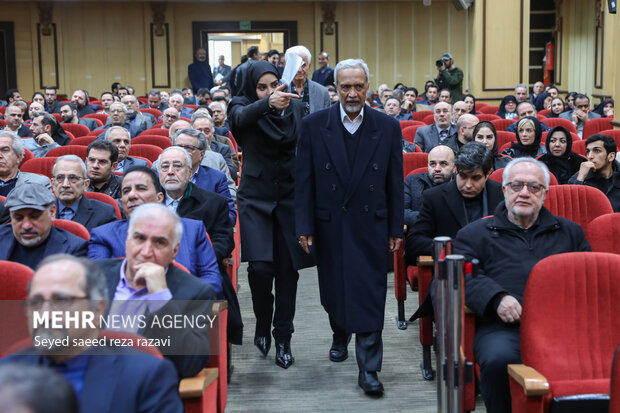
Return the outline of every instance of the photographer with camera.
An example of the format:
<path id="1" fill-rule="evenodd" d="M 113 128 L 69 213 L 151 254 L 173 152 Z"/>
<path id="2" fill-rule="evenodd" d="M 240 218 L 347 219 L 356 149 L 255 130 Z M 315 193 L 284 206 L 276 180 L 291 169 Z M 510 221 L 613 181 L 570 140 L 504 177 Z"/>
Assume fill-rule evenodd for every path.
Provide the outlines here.
<path id="1" fill-rule="evenodd" d="M 436 66 L 439 72 L 439 73 L 435 80 L 436 84 L 439 86 L 439 90 L 444 89 L 449 89 L 451 94 L 451 103 L 454 103 L 462 98 L 462 93 L 463 71 L 458 67 L 454 66 L 454 61 L 452 56 L 449 52 L 442 55 L 441 59 L 436 61 Z"/>

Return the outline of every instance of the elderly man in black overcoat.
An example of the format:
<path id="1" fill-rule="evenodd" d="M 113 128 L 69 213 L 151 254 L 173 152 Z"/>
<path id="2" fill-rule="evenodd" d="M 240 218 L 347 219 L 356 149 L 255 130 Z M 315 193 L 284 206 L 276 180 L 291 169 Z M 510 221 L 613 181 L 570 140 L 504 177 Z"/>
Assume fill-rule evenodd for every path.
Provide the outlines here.
<path id="1" fill-rule="evenodd" d="M 329 316 L 331 326 L 334 333 L 330 359 L 336 362 L 347 359 L 347 345 L 352 333 L 356 333 L 356 354 L 359 371 L 358 385 L 367 393 L 383 393 L 383 387 L 376 374 L 381 369 L 382 353 L 381 331 L 383 327 L 387 282 L 387 250 L 396 250 L 402 241 L 404 214 L 403 186 L 402 135 L 398 122 L 364 104 L 368 87 L 369 71 L 363 60 L 350 59 L 340 62 L 334 71 L 341 103 L 307 116 L 302 120 L 302 129 L 297 149 L 296 170 L 296 233 L 303 248 L 315 254 L 317 259 L 321 302 Z"/>

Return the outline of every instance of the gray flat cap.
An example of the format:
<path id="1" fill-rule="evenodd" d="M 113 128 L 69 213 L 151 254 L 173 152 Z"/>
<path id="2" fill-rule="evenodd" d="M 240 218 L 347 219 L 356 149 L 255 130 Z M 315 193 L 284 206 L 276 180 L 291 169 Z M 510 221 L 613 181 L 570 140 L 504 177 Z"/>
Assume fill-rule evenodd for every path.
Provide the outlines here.
<path id="1" fill-rule="evenodd" d="M 51 190 L 40 184 L 34 183 L 23 183 L 14 188 L 7 196 L 5 204 L 5 207 L 12 211 L 26 208 L 30 208 L 40 210 L 44 210 L 51 204 L 55 203 L 56 199 Z"/>
<path id="2" fill-rule="evenodd" d="M 452 60 L 453 58 L 451 54 L 450 53 L 446 53 L 442 55 L 441 60 Z"/>

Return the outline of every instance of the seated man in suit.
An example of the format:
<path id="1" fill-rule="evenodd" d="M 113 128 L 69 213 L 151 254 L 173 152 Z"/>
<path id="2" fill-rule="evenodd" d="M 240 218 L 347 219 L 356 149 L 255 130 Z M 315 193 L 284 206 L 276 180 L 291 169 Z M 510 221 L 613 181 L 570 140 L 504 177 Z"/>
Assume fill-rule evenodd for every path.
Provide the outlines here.
<path id="1" fill-rule="evenodd" d="M 92 114 L 95 113 L 94 109 L 90 106 L 89 101 L 89 96 L 87 90 L 76 90 L 73 94 L 71 99 L 71 103 L 75 105 L 77 109 L 79 117 L 83 117 L 88 114 Z"/>
<path id="2" fill-rule="evenodd" d="M 203 133 L 206 137 L 209 144 L 209 148 L 214 152 L 220 153 L 228 165 L 231 177 L 236 180 L 239 169 L 239 163 L 237 155 L 227 139 L 225 139 L 225 143 L 219 141 L 214 134 L 214 129 L 213 122 L 208 112 L 201 112 L 199 109 L 198 113 L 194 114 L 191 119 L 191 127 Z"/>
<path id="3" fill-rule="evenodd" d="M 405 249 L 408 265 L 416 265 L 415 258 L 422 255 L 432 255 L 433 238 L 439 236 L 454 237 L 460 228 L 476 220 L 491 214 L 495 208 L 503 199 L 500 184 L 488 179 L 492 170 L 493 155 L 484 145 L 478 142 L 470 142 L 462 147 L 454 162 L 457 172 L 456 179 L 451 182 L 426 190 L 422 196 L 422 205 L 418 219 L 409 230 L 406 239 Z"/>
<path id="4" fill-rule="evenodd" d="M 175 267 L 173 263 L 179 249 L 183 228 L 179 216 L 161 204 L 150 203 L 139 206 L 132 212 L 127 233 L 125 258 L 98 261 L 106 276 L 110 301 L 122 300 L 123 303 L 111 303 L 110 315 L 127 315 L 144 314 L 149 316 L 182 314 L 189 316 L 196 314 L 210 314 L 211 304 L 207 302 L 216 298 L 212 286 Z M 193 377 L 207 365 L 209 358 L 208 328 L 191 329 L 187 328 L 156 329 L 151 323 L 137 332 L 150 338 L 171 337 L 170 347 L 158 346 L 165 357 L 172 361 L 180 378 Z M 127 301 L 139 301 L 128 306 Z M 169 353 L 172 348 L 177 351 Z"/>
<path id="5" fill-rule="evenodd" d="M 31 137 L 32 135 L 31 131 L 27 126 L 23 124 L 23 117 L 24 113 L 20 107 L 11 103 L 7 108 L 4 114 L 4 118 L 6 123 L 4 130 L 16 132 L 20 137 Z"/>
<path id="6" fill-rule="evenodd" d="M 466 144 L 474 140 L 473 133 L 474 128 L 479 121 L 475 115 L 468 114 L 460 115 L 456 122 L 457 134 L 456 143 L 457 151 L 460 151 L 462 147 Z"/>
<path id="7" fill-rule="evenodd" d="M 106 130 L 114 126 L 118 126 L 122 127 L 126 129 L 130 132 L 130 136 L 133 138 L 141 134 L 143 130 L 140 125 L 130 123 L 127 117 L 129 112 L 127 108 L 123 103 L 119 102 L 115 102 L 110 105 L 110 115 L 107 123 L 99 127 L 95 130 Z"/>
<path id="8" fill-rule="evenodd" d="M 108 140 L 118 148 L 118 158 L 115 172 L 122 172 L 134 166 L 147 166 L 148 164 L 144 159 L 138 159 L 128 156 L 128 154 L 131 148 L 131 137 L 129 131 L 122 127 L 118 126 L 113 126 L 106 131 L 104 135 L 104 139 Z"/>
<path id="9" fill-rule="evenodd" d="M 120 177 L 112 173 L 116 169 L 118 158 L 118 150 L 116 146 L 110 142 L 104 139 L 98 139 L 88 144 L 86 161 L 87 167 L 87 173 L 90 183 L 87 191 L 103 193 L 110 196 L 115 199 L 120 198 Z"/>
<path id="10" fill-rule="evenodd" d="M 91 131 L 95 130 L 98 126 L 94 119 L 83 119 L 79 118 L 76 106 L 72 103 L 62 103 L 60 111 L 63 121 L 63 123 L 67 123 L 78 124 L 88 127 Z"/>
<path id="11" fill-rule="evenodd" d="M 178 379 L 174 368 L 170 361 L 157 358 L 129 347 L 79 345 L 74 340 L 99 339 L 99 323 L 94 321 L 94 327 L 58 329 L 41 327 L 31 328 L 31 336 L 50 339 L 68 339 L 69 346 L 59 344 L 51 348 L 36 344 L 31 347 L 1 359 L 0 365 L 21 364 L 44 366 L 64 376 L 74 388 L 82 412 L 102 413 L 159 412 L 183 413 L 183 405 L 178 393 Z M 27 311 L 47 311 L 45 305 L 52 311 L 66 309 L 68 302 L 72 310 L 92 312 L 96 321 L 105 313 L 109 294 L 105 277 L 100 268 L 93 262 L 63 254 L 49 256 L 36 271 L 28 287 Z"/>
<path id="12" fill-rule="evenodd" d="M 456 135 L 457 131 L 455 126 L 451 123 L 452 117 L 452 107 L 449 103 L 443 102 L 439 102 L 434 107 L 433 111 L 435 123 L 430 125 L 425 126 L 418 128 L 413 142 L 420 147 L 423 152 L 430 152 L 431 149 L 440 144 L 449 146 L 456 151 Z"/>
<path id="13" fill-rule="evenodd" d="M 226 198 L 228 203 L 230 219 L 234 227 L 237 217 L 234 203 L 227 185 L 226 176 L 220 172 L 207 166 L 201 164 L 202 160 L 207 149 L 207 139 L 203 133 L 197 130 L 189 128 L 185 128 L 176 131 L 173 137 L 173 145 L 185 149 L 190 155 L 192 161 L 191 168 L 191 182 L 199 188 L 217 193 Z"/>
<path id="14" fill-rule="evenodd" d="M 127 117 L 127 121 L 132 125 L 137 125 L 137 127 L 143 131 L 152 128 L 156 123 L 156 119 L 152 114 L 148 113 L 143 113 L 139 110 L 140 106 L 138 99 L 133 95 L 127 95 L 122 98 L 121 102 L 126 105 L 128 110 Z"/>
<path id="15" fill-rule="evenodd" d="M 450 148 L 444 145 L 439 145 L 430 151 L 428 157 L 428 167 L 426 172 L 408 175 L 404 180 L 405 225 L 410 229 L 418 218 L 422 202 L 422 194 L 428 189 L 452 180 L 454 172 L 454 151 Z"/>
<path id="16" fill-rule="evenodd" d="M 163 112 L 163 114 L 161 118 L 162 123 L 161 128 L 164 129 L 169 129 L 174 122 L 178 121 L 179 117 L 179 112 L 174 108 L 166 108 Z"/>
<path id="17" fill-rule="evenodd" d="M 32 183 L 26 183 L 17 187 L 10 192 L 5 203 L 5 207 L 10 210 L 11 224 L 0 227 L 0 260 L 8 260 L 26 265 L 34 269 L 46 256 L 58 253 L 65 253 L 77 256 L 87 256 L 87 241 L 65 230 L 52 225 L 56 212 L 56 200 L 51 191 L 40 184 Z"/>
<path id="18" fill-rule="evenodd" d="M 600 115 L 590 110 L 590 101 L 588 96 L 584 94 L 578 94 L 575 96 L 574 109 L 560 114 L 560 118 L 570 120 L 575 125 L 579 137 L 582 138 L 583 130 L 586 122 L 592 119 L 600 118 Z"/>
<path id="19" fill-rule="evenodd" d="M 183 148 L 171 147 L 164 150 L 159 158 L 159 179 L 164 191 L 164 204 L 171 210 L 175 212 L 181 217 L 199 220 L 203 222 L 207 230 L 215 252 L 218 263 L 222 267 L 224 259 L 228 258 L 234 247 L 233 228 L 228 213 L 228 205 L 226 199 L 219 194 L 201 189 L 191 182 L 191 157 Z"/>
<path id="20" fill-rule="evenodd" d="M 23 159 L 24 153 L 24 146 L 21 138 L 16 133 L 4 130 L 0 131 L 0 196 L 6 197 L 11 190 L 17 186 L 29 182 L 40 184 L 51 190 L 51 184 L 49 178 L 41 175 L 19 171 L 19 166 Z"/>
<path id="21" fill-rule="evenodd" d="M 94 229 L 91 234 L 88 250 L 88 256 L 92 259 L 117 258 L 125 255 L 125 243 L 127 236 L 128 222 L 133 212 L 138 206 L 148 203 L 161 203 L 164 198 L 164 194 L 158 179 L 152 170 L 144 166 L 138 166 L 128 170 L 123 177 L 121 185 L 121 204 L 124 215 L 127 219 L 112 222 Z M 222 289 L 222 280 L 213 248 L 206 234 L 206 230 L 202 222 L 191 219 L 182 218 L 183 232 L 179 249 L 176 260 L 196 276 L 210 284 L 217 295 L 221 295 Z"/>
<path id="22" fill-rule="evenodd" d="M 614 212 L 620 212 L 620 168 L 616 159 L 617 143 L 612 137 L 600 134 L 595 134 L 587 138 L 586 143 L 586 153 L 587 161 L 581 163 L 579 171 L 570 178 L 567 183 L 577 185 L 586 185 L 594 187 L 602 191 L 608 198 L 613 208 Z"/>
<path id="23" fill-rule="evenodd" d="M 334 68 L 329 65 L 329 54 L 324 51 L 319 54 L 318 59 L 319 67 L 313 73 L 312 77 L 312 81 L 316 82 L 321 85 L 326 87 L 334 85 Z"/>
<path id="24" fill-rule="evenodd" d="M 488 413 L 510 412 L 511 405 L 507 367 L 509 363 L 521 363 L 519 322 L 522 312 L 523 294 L 530 271 L 538 261 L 551 255 L 576 251 L 591 251 L 583 230 L 578 224 L 564 218 L 552 215 L 543 205 L 549 186 L 550 175 L 545 164 L 532 158 L 518 158 L 508 163 L 503 173 L 503 191 L 504 201 L 498 204 L 490 218 L 473 222 L 461 229 L 457 234 L 453 244 L 453 253 L 464 255 L 467 260 L 478 259 L 480 264 L 478 277 L 465 277 L 465 305 L 476 314 L 476 332 L 474 340 L 474 358 L 480 367 L 480 388 Z"/>
<path id="25" fill-rule="evenodd" d="M 30 128 L 32 132 L 32 138 L 24 138 L 22 141 L 24 147 L 32 152 L 35 158 L 45 157 L 49 151 L 69 142 L 69 138 L 63 143 L 59 142 L 54 138 L 58 136 L 55 132 L 62 129 L 53 116 L 46 112 L 35 112 Z M 66 136 L 63 129 L 62 135 Z"/>
<path id="26" fill-rule="evenodd" d="M 57 209 L 56 214 L 56 218 L 75 221 L 83 225 L 90 232 L 95 227 L 117 220 L 114 207 L 103 202 L 86 198 L 84 193 L 90 183 L 86 173 L 86 166 L 82 160 L 76 155 L 65 155 L 58 158 L 55 163 L 52 170 L 53 178 L 53 189 L 57 198 L 56 203 Z"/>
<path id="27" fill-rule="evenodd" d="M 148 92 L 147 97 L 147 104 L 140 105 L 140 109 L 145 109 L 150 108 L 159 110 L 162 112 L 169 107 L 167 104 L 162 102 L 161 96 L 161 92 L 157 89 L 153 89 Z"/>

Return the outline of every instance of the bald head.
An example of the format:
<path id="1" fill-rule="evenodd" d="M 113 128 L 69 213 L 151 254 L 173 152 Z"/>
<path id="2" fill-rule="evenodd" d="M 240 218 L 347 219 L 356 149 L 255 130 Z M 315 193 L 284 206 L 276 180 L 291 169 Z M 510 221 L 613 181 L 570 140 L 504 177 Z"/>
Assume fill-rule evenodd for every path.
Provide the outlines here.
<path id="1" fill-rule="evenodd" d="M 522 102 L 518 104 L 517 109 L 517 113 L 520 118 L 522 118 L 528 116 L 533 116 L 535 117 L 537 113 L 535 108 L 533 104 L 529 102 Z"/>
<path id="2" fill-rule="evenodd" d="M 454 172 L 454 160 L 455 158 L 453 150 L 449 147 L 445 145 L 438 145 L 431 150 L 428 155 L 428 176 L 434 186 L 451 180 Z"/>
<path id="3" fill-rule="evenodd" d="M 473 130 L 475 126 L 479 121 L 477 117 L 473 115 L 469 114 L 463 114 L 457 122 L 458 140 L 463 144 L 473 141 Z"/>
<path id="4" fill-rule="evenodd" d="M 454 103 L 453 108 L 453 122 L 456 123 L 460 117 L 468 112 L 468 105 L 463 101 L 458 101 Z"/>
<path id="5" fill-rule="evenodd" d="M 169 137 L 172 138 L 178 129 L 191 128 L 191 124 L 187 121 L 183 120 L 178 120 L 174 122 L 173 122 L 169 128 Z"/>

